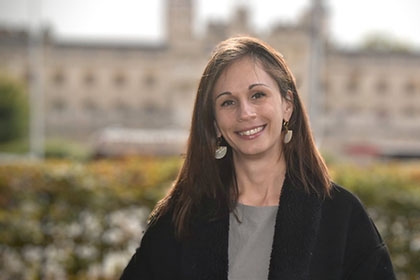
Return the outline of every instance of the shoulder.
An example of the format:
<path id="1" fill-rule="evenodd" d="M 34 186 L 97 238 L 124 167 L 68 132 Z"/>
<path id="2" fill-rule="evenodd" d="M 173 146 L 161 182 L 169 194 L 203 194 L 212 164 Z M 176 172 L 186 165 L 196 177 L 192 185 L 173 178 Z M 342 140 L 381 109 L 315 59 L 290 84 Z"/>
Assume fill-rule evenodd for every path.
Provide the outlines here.
<path id="1" fill-rule="evenodd" d="M 374 223 L 370 217 L 365 207 L 359 198 L 350 191 L 334 183 L 331 190 L 331 196 L 325 199 L 322 204 L 322 214 L 317 238 L 318 238 L 317 256 L 314 267 L 327 275 L 331 272 L 331 267 L 340 267 L 340 274 L 345 275 L 344 279 L 394 279 L 392 266 L 387 249 Z"/>
<path id="2" fill-rule="evenodd" d="M 179 246 L 180 245 L 175 236 L 175 232 L 174 227 L 172 221 L 172 216 L 168 213 L 156 219 L 153 223 L 149 224 L 142 238 L 141 244 L 138 250 L 144 254 L 152 263 L 152 264 L 156 264 L 160 262 L 166 264 L 170 263 L 170 258 L 175 256 Z"/>
<path id="3" fill-rule="evenodd" d="M 324 200 L 322 214 L 324 220 L 328 221 L 327 226 L 328 227 L 341 225 L 341 229 L 346 229 L 348 237 L 362 238 L 368 235 L 370 240 L 373 244 L 381 243 L 382 241 L 380 236 L 366 208 L 360 199 L 350 191 L 336 184 L 333 184 L 330 197 Z"/>
<path id="4" fill-rule="evenodd" d="M 172 220 L 172 212 L 168 212 L 159 217 L 154 219 L 148 224 L 144 234 L 143 239 L 148 239 L 150 240 L 164 238 L 162 237 L 174 235 L 174 228 Z"/>
<path id="5" fill-rule="evenodd" d="M 360 204 L 360 200 L 354 193 L 347 189 L 335 183 L 332 183 L 331 196 L 332 199 L 340 200 L 341 202 L 346 201 L 350 203 L 353 203 Z"/>
<path id="6" fill-rule="evenodd" d="M 324 204 L 328 207 L 332 207 L 338 210 L 342 209 L 343 211 L 347 210 L 356 211 L 360 211 L 365 212 L 365 207 L 359 197 L 347 189 L 337 184 L 333 183 L 331 188 L 330 197 L 325 199 Z"/>
<path id="7" fill-rule="evenodd" d="M 334 184 L 331 194 L 331 198 L 327 199 L 324 203 L 325 204 L 323 213 L 329 222 L 328 226 L 329 230 L 336 229 L 337 226 L 341 228 L 343 236 L 346 238 L 347 252 L 359 258 L 366 254 L 373 252 L 377 249 L 384 246 L 384 243 L 374 223 L 362 202 L 356 195 L 341 186 Z"/>
<path id="8" fill-rule="evenodd" d="M 175 239 L 170 215 L 165 215 L 158 218 L 151 224 L 148 227 L 144 233 L 140 244 L 126 268 L 125 268 L 121 279 L 177 279 L 172 273 L 177 270 L 179 263 L 175 260 L 178 260 L 178 248 L 179 246 Z"/>

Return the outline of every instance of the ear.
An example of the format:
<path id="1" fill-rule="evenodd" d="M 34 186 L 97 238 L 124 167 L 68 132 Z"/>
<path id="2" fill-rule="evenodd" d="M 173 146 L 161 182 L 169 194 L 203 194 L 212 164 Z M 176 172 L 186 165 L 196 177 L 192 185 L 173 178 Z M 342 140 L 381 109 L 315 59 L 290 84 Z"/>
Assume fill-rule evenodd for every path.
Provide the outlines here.
<path id="1" fill-rule="evenodd" d="M 216 121 L 214 121 L 214 125 L 216 133 L 217 138 L 221 137 L 222 135 Z"/>
<path id="2" fill-rule="evenodd" d="M 293 93 L 289 90 L 288 90 L 286 98 L 283 98 L 283 106 L 282 104 L 284 119 L 287 121 L 289 121 L 293 112 L 293 103 L 294 105 L 293 98 Z"/>

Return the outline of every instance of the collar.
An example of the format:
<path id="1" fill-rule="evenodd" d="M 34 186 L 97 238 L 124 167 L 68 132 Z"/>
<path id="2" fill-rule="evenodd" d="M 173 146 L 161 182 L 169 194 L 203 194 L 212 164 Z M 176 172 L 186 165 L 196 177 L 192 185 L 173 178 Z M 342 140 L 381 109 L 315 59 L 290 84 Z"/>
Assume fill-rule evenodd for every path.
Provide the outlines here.
<path id="1" fill-rule="evenodd" d="M 300 280 L 309 279 L 309 270 L 321 218 L 322 200 L 314 194 L 308 194 L 292 184 L 290 179 L 286 177 L 281 194 L 279 207 L 276 218 L 275 231 L 269 269 L 269 279 L 287 279 Z M 229 214 L 222 218 L 211 222 L 199 223 L 195 228 L 193 237 L 184 243 L 182 266 L 184 272 L 183 279 L 228 279 L 228 250 Z"/>

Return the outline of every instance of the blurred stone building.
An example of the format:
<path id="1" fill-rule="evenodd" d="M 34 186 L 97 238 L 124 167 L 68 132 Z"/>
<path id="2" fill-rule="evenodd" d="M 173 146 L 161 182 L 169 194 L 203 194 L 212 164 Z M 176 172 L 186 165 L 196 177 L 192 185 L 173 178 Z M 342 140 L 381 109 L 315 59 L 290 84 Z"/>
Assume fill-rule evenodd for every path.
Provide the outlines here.
<path id="1" fill-rule="evenodd" d="M 229 36 L 244 34 L 257 36 L 270 43 L 285 56 L 295 76 L 300 93 L 310 112 L 313 106 L 317 107 L 316 114 L 310 114 L 321 149 L 332 154 L 403 157 L 420 156 L 420 54 L 409 52 L 353 51 L 342 50 L 329 43 L 327 28 L 328 16 L 323 10 L 312 9 L 304 12 L 297 24 L 272 26 L 269 32 L 259 34 L 252 30 L 247 9 L 239 6 L 230 22 L 208 22 L 204 32 L 198 36 L 193 33 L 194 0 L 166 0 L 166 41 L 156 44 L 146 44 L 110 42 L 99 43 L 57 40 L 47 29 L 43 32 L 40 44 L 41 67 L 37 69 L 31 67 L 30 37 L 27 30 L 0 29 L 0 71 L 29 83 L 36 74 L 40 78 L 44 104 L 45 132 L 47 138 L 56 137 L 87 141 L 98 133 L 104 137 L 114 134 L 114 143 L 121 143 L 121 153 L 126 146 L 124 135 L 130 129 L 132 144 L 168 138 L 157 136 L 148 140 L 143 137 L 144 131 L 153 130 L 154 135 L 160 131 L 188 131 L 194 98 L 200 76 L 215 44 Z M 313 44 L 313 18 L 316 12 L 319 17 L 320 27 L 317 37 L 320 43 L 318 71 L 312 72 L 310 67 Z M 312 78 L 320 81 L 318 90 L 314 92 L 310 82 Z M 171 142 L 185 141 L 186 133 L 182 134 Z M 118 128 L 119 134 L 110 133 L 110 128 Z M 132 129 L 140 129 L 143 134 L 136 134 Z"/>

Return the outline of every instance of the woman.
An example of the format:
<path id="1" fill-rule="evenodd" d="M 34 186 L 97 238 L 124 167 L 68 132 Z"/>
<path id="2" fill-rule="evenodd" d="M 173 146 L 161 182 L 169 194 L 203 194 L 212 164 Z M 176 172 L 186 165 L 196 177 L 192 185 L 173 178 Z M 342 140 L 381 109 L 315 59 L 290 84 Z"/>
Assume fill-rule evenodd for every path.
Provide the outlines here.
<path id="1" fill-rule="evenodd" d="M 395 279 L 391 262 L 385 245 L 375 227 L 357 198 L 342 188 L 332 183 L 325 164 L 314 144 L 305 110 L 298 94 L 293 76 L 281 55 L 265 43 L 255 38 L 237 37 L 221 42 L 216 48 L 203 73 L 196 97 L 186 157 L 174 186 L 165 198 L 155 207 L 140 246 L 123 273 L 121 279 L 291 279 Z"/>

